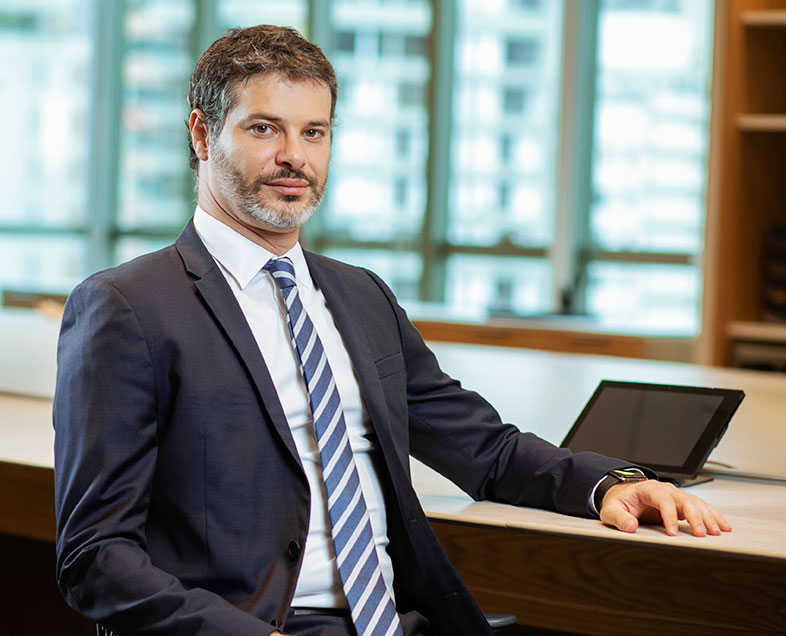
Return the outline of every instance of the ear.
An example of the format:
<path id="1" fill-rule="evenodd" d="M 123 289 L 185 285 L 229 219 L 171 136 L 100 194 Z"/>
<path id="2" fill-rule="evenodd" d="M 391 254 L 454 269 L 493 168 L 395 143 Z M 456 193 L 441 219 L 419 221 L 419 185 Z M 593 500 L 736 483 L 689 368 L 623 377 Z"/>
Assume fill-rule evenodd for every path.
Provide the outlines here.
<path id="1" fill-rule="evenodd" d="M 208 157 L 208 130 L 206 120 L 203 112 L 199 109 L 193 109 L 190 115 L 188 126 L 191 136 L 191 140 L 196 156 L 202 161 L 207 161 Z"/>

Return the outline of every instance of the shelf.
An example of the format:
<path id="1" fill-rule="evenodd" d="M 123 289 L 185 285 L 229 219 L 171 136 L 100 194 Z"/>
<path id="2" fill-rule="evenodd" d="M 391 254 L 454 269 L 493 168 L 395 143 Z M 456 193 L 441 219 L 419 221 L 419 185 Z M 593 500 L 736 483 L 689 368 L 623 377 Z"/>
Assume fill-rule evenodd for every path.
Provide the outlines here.
<path id="1" fill-rule="evenodd" d="M 786 114 L 744 114 L 737 117 L 737 125 L 740 131 L 745 132 L 786 132 Z"/>
<path id="2" fill-rule="evenodd" d="M 741 17 L 743 25 L 747 27 L 786 27 L 786 11 L 772 10 L 770 11 L 752 11 L 744 12 Z"/>
<path id="3" fill-rule="evenodd" d="M 698 351 L 701 362 L 722 365 L 734 364 L 772 370 L 786 370 L 786 321 L 768 321 L 765 270 L 767 247 L 765 239 L 773 226 L 783 222 L 786 205 L 786 184 L 781 167 L 786 140 L 786 0 L 730 0 L 716 3 L 711 136 L 707 196 L 702 334 Z"/>
<path id="4" fill-rule="evenodd" d="M 734 340 L 741 341 L 775 343 L 782 343 L 786 344 L 786 323 L 770 322 L 742 321 L 731 321 L 727 327 L 727 335 Z"/>

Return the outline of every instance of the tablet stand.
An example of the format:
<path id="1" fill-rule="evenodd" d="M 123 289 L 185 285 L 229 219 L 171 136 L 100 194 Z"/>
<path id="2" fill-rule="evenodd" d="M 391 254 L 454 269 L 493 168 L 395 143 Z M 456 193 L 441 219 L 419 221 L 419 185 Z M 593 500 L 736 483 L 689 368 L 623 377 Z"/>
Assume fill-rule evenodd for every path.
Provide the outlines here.
<path id="1" fill-rule="evenodd" d="M 714 478 L 710 476 L 701 475 L 694 478 L 664 478 L 663 480 L 673 483 L 676 487 L 685 488 L 707 482 L 713 481 Z"/>

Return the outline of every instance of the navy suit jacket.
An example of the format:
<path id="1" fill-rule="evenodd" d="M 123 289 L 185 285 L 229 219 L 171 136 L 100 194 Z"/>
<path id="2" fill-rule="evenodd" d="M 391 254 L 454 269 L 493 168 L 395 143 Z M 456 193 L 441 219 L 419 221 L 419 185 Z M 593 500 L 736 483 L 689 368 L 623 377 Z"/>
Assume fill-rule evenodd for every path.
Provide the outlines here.
<path id="1" fill-rule="evenodd" d="M 219 268 L 189 224 L 174 245 L 90 277 L 72 292 L 65 309 L 58 349 L 58 376 L 54 406 L 58 581 L 68 602 L 77 610 L 122 634 L 267 634 L 284 623 L 298 575 L 309 518 L 309 489 L 289 428 L 264 361 L 238 303 Z M 625 463 L 588 453 L 574 455 L 502 422 L 489 404 L 445 375 L 383 281 L 368 271 L 307 252 L 309 270 L 325 297 L 351 358 L 380 449 L 398 611 L 416 610 L 428 618 L 435 634 L 488 634 L 487 624 L 440 548 L 409 482 L 409 454 L 449 477 L 473 497 L 588 515 L 588 494 L 604 473 Z"/>

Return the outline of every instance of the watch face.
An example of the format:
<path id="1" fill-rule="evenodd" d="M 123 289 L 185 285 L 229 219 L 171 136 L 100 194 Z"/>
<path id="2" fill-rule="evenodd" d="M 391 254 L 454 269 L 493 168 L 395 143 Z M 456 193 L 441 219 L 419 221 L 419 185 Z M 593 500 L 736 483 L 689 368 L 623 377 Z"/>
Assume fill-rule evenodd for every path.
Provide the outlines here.
<path id="1" fill-rule="evenodd" d="M 647 477 L 637 470 L 613 470 L 609 472 L 620 481 L 625 482 L 636 482 L 643 481 L 647 480 Z"/>

